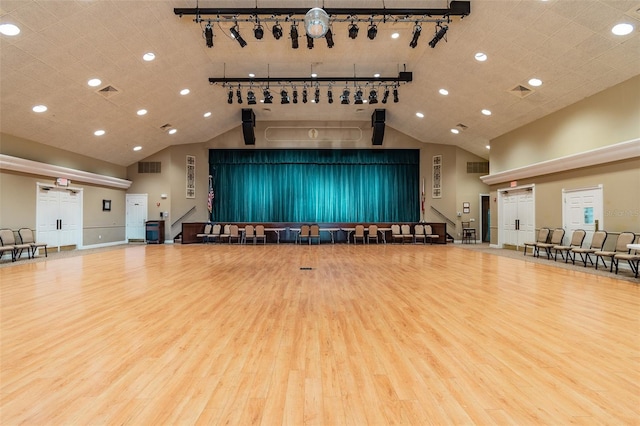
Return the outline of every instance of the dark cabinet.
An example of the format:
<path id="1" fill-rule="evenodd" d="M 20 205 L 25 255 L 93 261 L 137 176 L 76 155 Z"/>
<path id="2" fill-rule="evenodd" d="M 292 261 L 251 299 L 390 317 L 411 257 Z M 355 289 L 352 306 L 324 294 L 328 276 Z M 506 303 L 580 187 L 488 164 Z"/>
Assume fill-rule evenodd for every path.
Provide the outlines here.
<path id="1" fill-rule="evenodd" d="M 165 220 L 155 220 L 153 221 L 148 221 L 145 223 L 146 235 L 145 239 L 148 244 L 160 244 L 164 243 L 165 235 Z"/>

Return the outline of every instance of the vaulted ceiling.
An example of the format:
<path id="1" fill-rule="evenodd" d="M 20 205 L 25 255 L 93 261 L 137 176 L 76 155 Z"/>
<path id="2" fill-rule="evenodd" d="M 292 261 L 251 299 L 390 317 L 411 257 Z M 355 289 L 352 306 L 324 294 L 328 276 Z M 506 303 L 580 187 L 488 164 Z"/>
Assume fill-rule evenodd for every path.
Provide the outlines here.
<path id="1" fill-rule="evenodd" d="M 366 23 L 355 40 L 347 36 L 347 23 L 335 22 L 333 28 L 335 46 L 329 49 L 321 38 L 309 50 L 303 37 L 298 49 L 292 50 L 288 23 L 282 23 L 285 35 L 278 41 L 271 36 L 267 22 L 264 39 L 254 39 L 252 22 L 239 22 L 239 30 L 248 44 L 243 49 L 230 35 L 228 23 L 213 23 L 214 47 L 207 48 L 200 25 L 190 16 L 175 16 L 174 8 L 196 8 L 196 0 L 159 1 L 95 0 L 0 0 L 0 24 L 13 23 L 22 31 L 16 36 L 0 35 L 0 131 L 124 166 L 134 163 L 170 145 L 205 142 L 241 124 L 241 110 L 247 102 L 227 104 L 227 89 L 218 84 L 209 85 L 209 77 L 247 77 L 251 72 L 259 77 L 307 77 L 313 72 L 322 77 L 371 76 L 376 73 L 392 77 L 405 70 L 413 73 L 413 81 L 399 87 L 399 102 L 373 105 L 328 104 L 324 87 L 319 103 L 281 105 L 277 94 L 272 105 L 253 105 L 257 120 L 369 121 L 374 108 L 386 108 L 386 124 L 424 143 L 453 144 L 487 159 L 490 140 L 632 77 L 640 73 L 640 0 L 471 0 L 471 14 L 463 19 L 453 18 L 446 37 L 432 49 L 428 44 L 435 30 L 433 24 L 425 23 L 417 48 L 410 48 L 413 22 L 389 22 L 379 25 L 376 40 L 366 38 Z M 199 1 L 199 7 L 233 8 L 315 7 L 338 8 L 447 8 L 445 0 L 406 1 L 396 0 L 304 1 L 278 0 Z M 616 36 L 610 30 L 622 21 L 635 26 L 630 35 Z M 48 106 L 43 114 L 31 111 L 36 104 Z M 148 62 L 142 59 L 145 53 L 155 53 L 155 60 Z M 95 77 L 102 82 L 94 88 L 86 83 Z M 488 56 L 483 63 L 474 58 L 480 51 Z M 542 85 L 534 88 L 529 79 L 540 78 Z M 336 96 L 346 83 L 335 81 Z M 95 130 L 104 130 L 104 136 L 94 136 Z M 181 89 L 190 89 L 187 95 L 180 95 Z M 146 108 L 146 116 L 136 113 Z"/>

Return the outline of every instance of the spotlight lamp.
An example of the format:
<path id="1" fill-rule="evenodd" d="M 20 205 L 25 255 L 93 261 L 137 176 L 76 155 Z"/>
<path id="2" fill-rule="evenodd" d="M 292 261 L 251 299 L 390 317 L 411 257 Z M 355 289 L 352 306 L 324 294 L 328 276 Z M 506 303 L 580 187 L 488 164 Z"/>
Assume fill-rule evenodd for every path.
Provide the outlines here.
<path id="1" fill-rule="evenodd" d="M 288 92 L 284 89 L 282 89 L 280 93 L 281 97 L 281 104 L 288 104 L 290 103 L 290 99 L 288 95 Z"/>
<path id="2" fill-rule="evenodd" d="M 243 39 L 239 33 L 239 29 L 236 22 L 236 25 L 230 28 L 230 31 L 233 38 L 239 43 L 241 47 L 245 47 L 247 44 L 245 40 Z"/>
<path id="3" fill-rule="evenodd" d="M 327 93 L 327 95 L 328 103 L 331 104 L 334 102 L 333 98 L 333 94 L 330 86 Z"/>
<path id="4" fill-rule="evenodd" d="M 384 104 L 386 104 L 388 100 L 389 95 L 389 91 L 388 87 L 385 87 L 385 92 L 384 90 L 383 98 L 381 102 Z"/>
<path id="5" fill-rule="evenodd" d="M 367 36 L 370 40 L 374 40 L 377 34 L 377 25 L 372 22 L 369 27 L 367 31 Z"/>
<path id="6" fill-rule="evenodd" d="M 412 39 L 410 43 L 410 47 L 414 48 L 418 45 L 418 40 L 421 34 L 421 26 L 417 23 L 416 23 L 413 31 L 413 35 Z"/>
<path id="7" fill-rule="evenodd" d="M 447 24 L 442 26 L 438 24 L 436 28 L 436 32 L 433 38 L 429 43 L 430 48 L 435 48 L 436 44 L 445 36 L 448 29 L 448 28 Z"/>
<path id="8" fill-rule="evenodd" d="M 293 98 L 292 100 L 294 104 L 297 104 L 298 102 L 298 92 L 296 88 L 294 87 L 292 94 Z"/>
<path id="9" fill-rule="evenodd" d="M 320 91 L 319 87 L 316 87 L 314 95 L 314 101 L 316 104 L 319 103 L 320 99 Z"/>
<path id="10" fill-rule="evenodd" d="M 371 89 L 369 95 L 369 104 L 378 104 L 377 93 L 375 89 Z"/>
<path id="11" fill-rule="evenodd" d="M 314 45 L 314 38 L 310 36 L 308 34 L 306 35 L 307 41 L 307 48 L 309 49 L 313 49 Z"/>
<path id="12" fill-rule="evenodd" d="M 258 22 L 254 28 L 254 35 L 255 39 L 260 40 L 263 38 L 264 34 L 264 30 L 262 26 Z"/>
<path id="13" fill-rule="evenodd" d="M 357 38 L 359 29 L 357 25 L 352 21 L 348 28 L 348 35 L 351 39 L 355 39 Z"/>
<path id="14" fill-rule="evenodd" d="M 348 88 L 346 87 L 345 87 L 340 98 L 341 100 L 341 104 L 346 105 L 348 105 L 350 102 L 349 98 L 350 96 L 350 92 Z"/>
<path id="15" fill-rule="evenodd" d="M 327 47 L 329 48 L 331 48 L 335 45 L 334 44 L 331 27 L 326 31 L 325 38 L 327 43 Z"/>
<path id="16" fill-rule="evenodd" d="M 279 40 L 283 35 L 282 27 L 276 22 L 274 26 L 272 27 L 272 31 L 273 37 L 277 40 Z"/>
<path id="17" fill-rule="evenodd" d="M 230 87 L 228 94 L 228 98 L 227 100 L 228 104 L 233 104 L 233 91 Z"/>
<path id="18" fill-rule="evenodd" d="M 256 97 L 254 91 L 250 89 L 247 93 L 247 101 L 249 105 L 255 105 L 257 102 Z"/>
<path id="19" fill-rule="evenodd" d="M 243 102 L 242 95 L 240 87 L 240 85 L 236 91 L 237 102 L 238 104 L 242 104 Z"/>
<path id="20" fill-rule="evenodd" d="M 398 88 L 396 85 L 393 90 L 393 101 L 394 103 L 398 103 L 399 101 Z"/>
<path id="21" fill-rule="evenodd" d="M 297 25 L 294 23 L 291 27 L 290 34 L 292 46 L 293 49 L 297 49 L 299 47 L 298 38 L 299 37 L 298 32 Z"/>
<path id="22" fill-rule="evenodd" d="M 361 89 L 359 87 L 354 96 L 354 104 L 361 105 L 359 104 L 363 104 L 363 93 Z"/>
<path id="23" fill-rule="evenodd" d="M 209 49 L 213 47 L 213 32 L 212 27 L 210 23 L 207 23 L 204 30 L 204 36 L 206 41 L 206 45 Z"/>
<path id="24" fill-rule="evenodd" d="M 270 93 L 269 88 L 265 88 L 263 91 L 264 103 L 267 104 L 271 104 L 273 99 L 273 97 Z"/>
<path id="25" fill-rule="evenodd" d="M 302 102 L 306 104 L 308 101 L 308 96 L 307 89 L 308 88 L 304 87 L 302 93 Z"/>

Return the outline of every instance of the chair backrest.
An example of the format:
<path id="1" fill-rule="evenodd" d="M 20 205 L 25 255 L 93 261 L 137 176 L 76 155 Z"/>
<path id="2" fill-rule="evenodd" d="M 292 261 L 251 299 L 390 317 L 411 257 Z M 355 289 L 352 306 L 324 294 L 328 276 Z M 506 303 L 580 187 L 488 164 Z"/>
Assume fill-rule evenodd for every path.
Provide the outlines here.
<path id="1" fill-rule="evenodd" d="M 320 233 L 320 229 L 319 225 L 315 224 L 310 226 L 310 236 L 313 237 L 319 237 Z"/>
<path id="2" fill-rule="evenodd" d="M 603 247 L 605 243 L 607 236 L 608 235 L 606 231 L 596 231 L 593 236 L 590 248 L 593 249 L 597 250 L 601 250 Z"/>
<path id="3" fill-rule="evenodd" d="M 537 237 L 536 242 L 541 243 L 546 243 L 550 233 L 550 229 L 548 228 L 540 228 L 538 232 L 538 236 Z"/>
<path id="4" fill-rule="evenodd" d="M 461 225 L 463 229 L 466 228 L 470 228 L 470 223 L 472 222 L 468 221 L 463 221 L 462 220 Z"/>
<path id="5" fill-rule="evenodd" d="M 391 231 L 393 235 L 399 235 L 400 233 L 400 226 L 396 224 L 392 224 L 394 225 L 391 225 Z"/>
<path id="6" fill-rule="evenodd" d="M 419 235 L 424 235 L 424 225 L 420 224 L 416 224 L 414 228 L 414 233 L 416 236 Z"/>
<path id="7" fill-rule="evenodd" d="M 239 236 L 239 229 L 238 225 L 230 225 L 229 230 L 230 228 L 230 232 L 229 235 L 233 236 L 231 237 L 235 237 Z"/>
<path id="8" fill-rule="evenodd" d="M 206 224 L 203 231 L 204 234 L 210 234 L 212 229 L 212 224 Z"/>
<path id="9" fill-rule="evenodd" d="M 377 237 L 378 230 L 378 226 L 376 225 L 370 225 L 368 228 L 368 234 L 372 237 L 376 236 Z"/>
<path id="10" fill-rule="evenodd" d="M 558 245 L 562 243 L 565 232 L 566 231 L 562 228 L 558 228 L 554 229 L 552 234 L 550 243 L 556 245 Z"/>
<path id="11" fill-rule="evenodd" d="M 216 236 L 220 234 L 221 230 L 221 226 L 220 224 L 217 224 L 213 225 L 211 233 L 212 235 L 216 235 Z"/>
<path id="12" fill-rule="evenodd" d="M 428 235 L 433 235 L 432 225 L 425 225 L 425 234 Z"/>
<path id="13" fill-rule="evenodd" d="M 364 225 L 360 224 L 359 224 L 355 226 L 355 231 L 354 236 L 357 237 L 364 237 Z"/>
<path id="14" fill-rule="evenodd" d="M 28 244 L 35 243 L 35 239 L 33 233 L 33 231 L 29 228 L 20 228 L 18 232 L 20 239 L 23 244 Z"/>
<path id="15" fill-rule="evenodd" d="M 616 243 L 615 252 L 629 252 L 630 249 L 626 248 L 628 244 L 632 244 L 635 239 L 635 234 L 632 232 L 621 232 L 618 237 Z"/>
<path id="16" fill-rule="evenodd" d="M 401 231 L 403 235 L 410 235 L 411 233 L 410 227 L 408 224 L 405 224 L 401 225 Z"/>
<path id="17" fill-rule="evenodd" d="M 225 226 L 224 224 L 224 232 L 223 232 L 225 235 L 229 235 L 231 232 L 231 226 L 230 224 L 226 224 Z"/>
<path id="18" fill-rule="evenodd" d="M 15 237 L 13 231 L 14 230 L 6 229 L 0 229 L 0 238 L 2 241 L 2 245 L 15 245 Z"/>
<path id="19" fill-rule="evenodd" d="M 245 226 L 245 236 L 248 237 L 252 237 L 255 235 L 254 232 L 254 226 L 250 224 Z"/>
<path id="20" fill-rule="evenodd" d="M 264 225 L 256 225 L 255 231 L 255 235 L 260 237 L 264 237 L 265 235 L 265 229 Z"/>
<path id="21" fill-rule="evenodd" d="M 572 247 L 581 247 L 583 242 L 586 235 L 586 231 L 582 229 L 577 229 L 573 231 L 572 236 L 570 243 L 571 248 Z"/>
<path id="22" fill-rule="evenodd" d="M 308 237 L 310 232 L 310 228 L 309 225 L 302 225 L 300 231 L 300 237 Z"/>

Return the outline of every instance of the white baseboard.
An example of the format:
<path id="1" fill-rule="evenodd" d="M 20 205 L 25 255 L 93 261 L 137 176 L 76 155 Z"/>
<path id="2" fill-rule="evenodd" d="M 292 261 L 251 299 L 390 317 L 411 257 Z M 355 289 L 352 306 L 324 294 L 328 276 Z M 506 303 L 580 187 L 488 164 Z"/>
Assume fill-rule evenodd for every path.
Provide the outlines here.
<path id="1" fill-rule="evenodd" d="M 106 247 L 126 244 L 129 242 L 125 240 L 122 241 L 117 241 L 105 243 L 96 244 L 83 246 L 78 248 L 78 249 L 82 250 L 83 249 L 90 249 Z"/>

